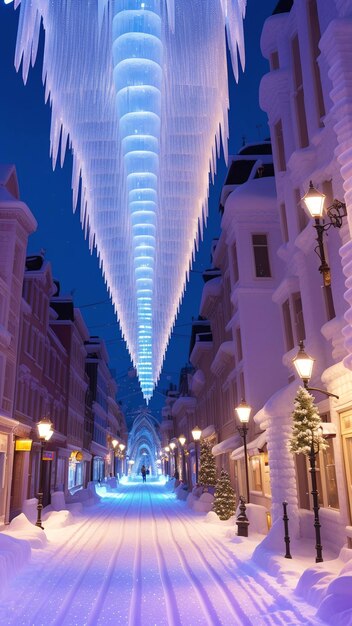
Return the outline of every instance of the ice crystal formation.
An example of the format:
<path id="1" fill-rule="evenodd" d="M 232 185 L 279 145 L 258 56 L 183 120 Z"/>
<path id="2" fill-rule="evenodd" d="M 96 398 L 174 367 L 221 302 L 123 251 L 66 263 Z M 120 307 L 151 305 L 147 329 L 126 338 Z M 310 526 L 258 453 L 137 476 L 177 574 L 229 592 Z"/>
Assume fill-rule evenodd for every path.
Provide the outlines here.
<path id="1" fill-rule="evenodd" d="M 20 5 L 20 12 L 15 63 L 17 70 L 22 66 L 23 79 L 26 83 L 30 65 L 35 63 L 41 24 L 45 33 L 43 72 L 45 95 L 52 107 L 51 152 L 54 168 L 58 159 L 63 163 L 67 146 L 73 151 L 72 186 L 74 209 L 80 197 L 80 218 L 91 249 L 96 248 L 103 274 L 146 400 L 150 399 L 159 376 L 168 342 L 183 294 L 196 247 L 207 215 L 209 173 L 214 174 L 217 153 L 222 139 L 225 153 L 228 134 L 228 98 L 226 32 L 236 79 L 238 54 L 244 66 L 243 21 L 247 0 L 15 0 L 14 6 Z"/>

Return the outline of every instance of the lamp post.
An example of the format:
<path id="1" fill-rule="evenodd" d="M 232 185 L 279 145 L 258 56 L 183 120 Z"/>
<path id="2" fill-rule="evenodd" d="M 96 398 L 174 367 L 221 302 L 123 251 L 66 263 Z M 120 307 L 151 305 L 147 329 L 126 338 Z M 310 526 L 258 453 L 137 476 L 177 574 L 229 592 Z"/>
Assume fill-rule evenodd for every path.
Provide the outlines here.
<path id="1" fill-rule="evenodd" d="M 245 472 L 246 480 L 246 489 L 247 503 L 249 503 L 249 482 L 248 469 L 247 446 L 247 442 L 248 424 L 251 411 L 251 407 L 242 399 L 241 403 L 235 409 L 241 425 L 237 427 L 238 431 L 243 439 L 244 445 Z M 238 536 L 248 537 L 248 530 L 249 522 L 246 513 L 246 503 L 244 498 L 240 495 L 240 512 L 237 518 L 236 522 L 238 529 Z"/>
<path id="2" fill-rule="evenodd" d="M 115 451 L 118 444 L 119 443 L 117 439 L 113 439 L 112 438 L 111 443 L 113 447 L 114 453 L 113 457 L 114 461 L 114 468 L 113 466 L 114 472 L 114 476 L 116 476 L 116 451 Z"/>
<path id="3" fill-rule="evenodd" d="M 314 431 L 311 431 L 311 444 L 308 456 L 309 460 L 311 480 L 314 517 L 314 522 L 316 545 L 316 562 L 323 562 L 322 552 L 321 535 L 320 530 L 321 526 L 319 516 L 319 494 L 317 489 L 316 470 L 316 457 L 319 452 L 319 439 L 316 438 Z M 338 398 L 338 396 L 327 391 L 319 388 L 309 386 L 309 382 L 311 378 L 314 364 L 314 359 L 305 352 L 303 340 L 301 341 L 297 355 L 292 361 L 299 376 L 302 380 L 305 389 L 309 391 L 317 391 L 327 396 Z"/>
<path id="4" fill-rule="evenodd" d="M 164 451 L 165 449 L 166 456 L 165 460 L 166 470 L 166 474 L 168 477 L 169 473 L 169 458 L 170 448 L 169 446 L 165 446 Z"/>
<path id="5" fill-rule="evenodd" d="M 126 447 L 124 443 L 120 442 L 118 446 L 119 448 L 120 467 L 121 472 L 121 476 L 122 478 L 123 473 L 124 451 Z"/>
<path id="6" fill-rule="evenodd" d="M 325 195 L 314 188 L 312 181 L 310 181 L 309 189 L 302 199 L 309 213 L 310 217 L 315 220 L 314 226 L 317 234 L 317 245 L 315 249 L 321 263 L 318 270 L 322 273 L 324 286 L 327 287 L 331 285 L 331 275 L 329 266 L 326 260 L 323 239 L 324 232 L 328 230 L 333 226 L 335 228 L 341 228 L 343 222 L 343 218 L 347 216 L 346 204 L 338 200 L 334 199 L 333 204 L 325 209 L 326 214 L 330 221 L 320 220 L 323 219 Z"/>
<path id="7" fill-rule="evenodd" d="M 247 455 L 247 441 L 248 425 L 251 411 L 251 407 L 242 399 L 241 403 L 235 409 L 238 417 L 240 421 L 241 425 L 237 427 L 238 431 L 243 439 L 244 445 L 245 470 L 246 480 L 246 490 L 247 504 L 250 500 L 249 489 L 248 460 Z"/>
<path id="8" fill-rule="evenodd" d="M 178 438 L 179 441 L 181 446 L 182 462 L 182 481 L 185 482 L 186 482 L 186 471 L 185 458 L 184 447 L 186 440 L 186 438 L 182 433 Z"/>
<path id="9" fill-rule="evenodd" d="M 171 452 L 171 458 L 173 467 L 170 468 L 173 475 L 175 474 L 175 451 L 176 445 L 174 441 L 171 441 L 169 445 Z"/>
<path id="10" fill-rule="evenodd" d="M 198 482 L 198 443 L 201 437 L 202 429 L 197 426 L 192 429 L 192 436 L 195 443 L 195 451 L 196 471 L 196 485 Z"/>
<path id="11" fill-rule="evenodd" d="M 45 443 L 50 439 L 53 434 L 52 423 L 49 418 L 44 418 L 37 423 L 37 428 L 41 446 L 40 449 L 39 479 L 38 503 L 37 506 L 37 516 L 36 525 L 42 529 L 44 529 L 41 518 L 43 506 L 44 480 L 44 467 L 43 454 Z"/>
<path id="12" fill-rule="evenodd" d="M 315 359 L 310 356 L 306 353 L 303 341 L 299 341 L 299 349 L 297 355 L 293 358 L 292 362 L 295 368 L 298 375 L 302 380 L 305 389 L 309 391 L 316 391 L 320 392 L 329 397 L 339 398 L 337 395 L 316 387 L 309 386 L 309 382 L 311 378 Z"/>

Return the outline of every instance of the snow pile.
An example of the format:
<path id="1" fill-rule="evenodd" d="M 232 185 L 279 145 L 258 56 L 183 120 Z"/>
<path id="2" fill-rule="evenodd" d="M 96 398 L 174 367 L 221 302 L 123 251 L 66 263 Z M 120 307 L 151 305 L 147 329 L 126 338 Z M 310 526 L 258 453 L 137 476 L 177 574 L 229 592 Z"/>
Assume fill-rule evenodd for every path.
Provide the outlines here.
<path id="1" fill-rule="evenodd" d="M 221 520 L 217 514 L 213 511 L 211 511 L 207 513 L 207 514 L 204 521 L 207 523 L 215 524 L 219 524 L 222 526 L 226 526 L 234 528 L 237 528 L 236 523 L 236 517 L 232 515 L 229 519 L 225 520 Z"/>
<path id="2" fill-rule="evenodd" d="M 17 539 L 21 539 L 25 538 L 29 543 L 32 548 L 44 548 L 47 542 L 47 539 L 45 534 L 41 528 L 31 523 L 25 515 L 22 513 L 14 518 L 10 524 L 3 532 L 5 534 Z"/>
<path id="3" fill-rule="evenodd" d="M 178 486 L 175 489 L 175 494 L 177 499 L 182 500 L 186 500 L 188 497 L 188 488 L 187 484 L 180 482 Z"/>
<path id="4" fill-rule="evenodd" d="M 31 555 L 31 550 L 30 543 L 25 540 L 15 538 L 6 533 L 2 532 L 0 534 L 0 578 L 1 582 L 0 589 L 0 596 L 1 596 L 12 577 L 18 573 L 25 563 L 29 562 Z"/>
<path id="5" fill-rule="evenodd" d="M 200 497 L 200 498 L 194 501 L 193 504 L 193 510 L 197 512 L 207 513 L 211 511 L 213 506 L 214 496 L 208 492 L 204 492 Z"/>
<path id="6" fill-rule="evenodd" d="M 317 616 L 328 623 L 334 623 L 334 626 L 352 626 L 352 596 L 351 592 L 352 584 L 352 555 L 351 550 L 343 547 L 337 560 L 320 563 L 304 571 L 298 582 L 295 592 L 296 594 L 310 604 L 318 608 Z"/>

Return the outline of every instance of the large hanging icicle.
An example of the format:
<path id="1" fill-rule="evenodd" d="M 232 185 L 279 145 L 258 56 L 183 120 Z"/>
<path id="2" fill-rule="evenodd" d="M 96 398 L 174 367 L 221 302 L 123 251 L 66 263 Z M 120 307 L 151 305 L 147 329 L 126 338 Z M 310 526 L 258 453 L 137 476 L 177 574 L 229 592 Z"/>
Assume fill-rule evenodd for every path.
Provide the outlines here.
<path id="1" fill-rule="evenodd" d="M 209 170 L 213 175 L 221 136 L 226 144 L 228 136 L 228 96 L 225 28 L 227 33 L 234 71 L 237 77 L 237 54 L 244 66 L 243 22 L 246 0 L 92 0 L 88 2 L 68 0 L 16 0 L 15 5 L 21 4 L 15 62 L 17 70 L 22 65 L 23 78 L 26 83 L 30 65 L 35 62 L 41 20 L 45 31 L 43 70 L 45 93 L 52 106 L 51 153 L 54 167 L 59 153 L 62 164 L 67 144 L 73 148 L 72 187 L 75 207 L 81 180 L 80 212 L 82 224 L 91 248 L 96 247 L 103 273 L 146 400 L 150 399 L 159 376 L 170 335 L 182 297 L 200 231 L 207 214 Z"/>

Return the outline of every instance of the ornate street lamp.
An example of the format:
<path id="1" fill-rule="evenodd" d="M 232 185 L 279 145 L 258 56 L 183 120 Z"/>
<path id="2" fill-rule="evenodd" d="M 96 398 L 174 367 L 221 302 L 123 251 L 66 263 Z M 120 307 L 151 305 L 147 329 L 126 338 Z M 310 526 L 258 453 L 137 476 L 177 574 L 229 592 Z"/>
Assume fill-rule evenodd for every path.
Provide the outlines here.
<path id="1" fill-rule="evenodd" d="M 320 392 L 329 397 L 340 398 L 335 394 L 331 393 L 325 390 L 318 388 L 309 386 L 309 382 L 311 378 L 315 359 L 310 356 L 305 352 L 304 343 L 303 341 L 299 341 L 299 349 L 297 354 L 292 361 L 298 375 L 302 380 L 305 389 L 309 391 L 316 391 Z"/>
<path id="2" fill-rule="evenodd" d="M 45 443 L 50 440 L 50 439 L 53 434 L 52 422 L 48 418 L 44 418 L 37 423 L 38 436 L 41 444 L 40 451 L 39 478 L 38 505 L 37 503 L 37 515 L 36 526 L 44 529 L 41 518 L 43 506 L 44 480 L 44 464 L 43 455 Z"/>
<path id="3" fill-rule="evenodd" d="M 343 218 L 347 216 L 346 204 L 334 198 L 333 204 L 325 209 L 326 216 L 330 219 L 327 223 L 324 216 L 323 222 L 320 220 L 323 219 L 325 195 L 314 188 L 312 181 L 310 181 L 309 189 L 302 199 L 310 215 L 315 221 L 314 227 L 317 233 L 317 245 L 315 250 L 318 255 L 321 262 L 319 269 L 323 276 L 324 287 L 331 286 L 331 275 L 329 266 L 326 260 L 323 239 L 324 232 L 328 230 L 333 226 L 335 228 L 341 228 L 343 222 Z"/>
<path id="4" fill-rule="evenodd" d="M 170 447 L 166 445 L 164 449 L 166 454 L 165 461 L 165 475 L 168 476 L 169 474 L 169 459 Z"/>
<path id="5" fill-rule="evenodd" d="M 124 451 L 126 447 L 127 446 L 123 443 L 121 441 L 118 445 L 119 449 L 120 467 L 121 471 L 121 478 L 124 472 Z"/>
<path id="6" fill-rule="evenodd" d="M 321 535 L 320 530 L 321 526 L 319 516 L 319 494 L 317 489 L 316 470 L 316 458 L 319 452 L 319 439 L 312 430 L 311 435 L 311 447 L 308 455 L 310 468 L 312 490 L 311 493 L 313 501 L 314 522 L 316 545 L 316 562 L 323 562 L 322 552 Z M 308 386 L 312 375 L 314 359 L 305 352 L 303 341 L 300 341 L 300 345 L 299 350 L 296 356 L 292 361 L 299 376 L 302 380 L 305 389 L 309 391 L 317 391 L 329 397 L 334 397 L 338 399 L 338 396 L 323 389 Z"/>
<path id="7" fill-rule="evenodd" d="M 248 425 L 251 411 L 251 407 L 242 399 L 241 403 L 235 409 L 238 417 L 240 421 L 241 425 L 237 427 L 238 431 L 243 439 L 244 445 L 245 468 L 246 482 L 247 500 L 248 504 L 250 499 L 249 492 L 249 480 L 248 469 L 247 446 L 247 441 Z"/>
<path id="8" fill-rule="evenodd" d="M 182 433 L 178 438 L 179 441 L 181 446 L 182 460 L 182 481 L 185 482 L 186 482 L 186 470 L 185 457 L 184 446 L 186 442 L 186 438 Z"/>
<path id="9" fill-rule="evenodd" d="M 237 427 L 238 431 L 243 439 L 244 445 L 245 474 L 246 480 L 247 503 L 249 503 L 249 481 L 248 468 L 247 445 L 247 440 L 248 426 L 251 410 L 251 408 L 243 398 L 241 402 L 235 409 L 241 425 Z M 240 513 L 237 518 L 236 523 L 238 527 L 238 536 L 248 537 L 248 530 L 249 522 L 246 513 L 246 503 L 244 498 L 240 495 Z"/>
<path id="10" fill-rule="evenodd" d="M 201 439 L 202 430 L 200 427 L 196 426 L 192 429 L 192 435 L 195 445 L 195 451 L 196 471 L 196 485 L 198 482 L 198 448 L 200 437 Z"/>
<path id="11" fill-rule="evenodd" d="M 174 474 L 175 472 L 175 451 L 176 445 L 174 441 L 170 441 L 169 445 L 171 452 L 171 460 L 173 464 L 173 467 L 169 468 L 171 469 L 171 473 Z"/>

